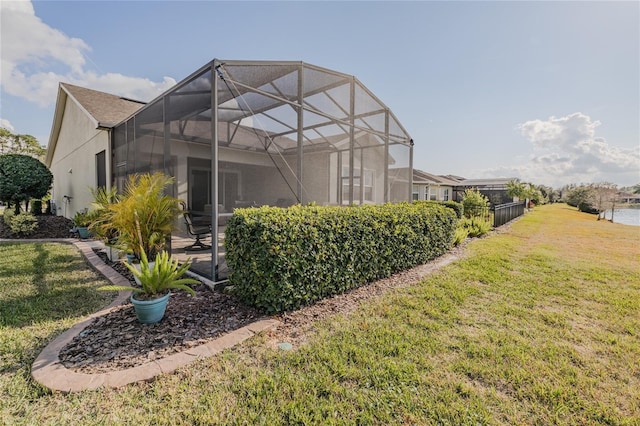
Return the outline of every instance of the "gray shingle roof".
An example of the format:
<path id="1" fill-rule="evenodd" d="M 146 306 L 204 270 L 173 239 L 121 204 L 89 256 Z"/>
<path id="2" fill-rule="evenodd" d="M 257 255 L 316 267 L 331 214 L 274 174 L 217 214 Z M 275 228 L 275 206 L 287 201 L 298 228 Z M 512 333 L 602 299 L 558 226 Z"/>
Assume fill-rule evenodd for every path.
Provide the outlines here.
<path id="1" fill-rule="evenodd" d="M 65 83 L 61 83 L 62 87 L 98 122 L 101 127 L 112 127 L 128 117 L 146 104 L 145 103 L 94 90 L 81 87 Z"/>
<path id="2" fill-rule="evenodd" d="M 434 175 L 423 171 L 418 169 L 413 169 L 413 179 L 414 183 L 431 183 L 449 186 L 455 186 L 459 184 L 459 182 L 448 177 L 439 175 Z"/>

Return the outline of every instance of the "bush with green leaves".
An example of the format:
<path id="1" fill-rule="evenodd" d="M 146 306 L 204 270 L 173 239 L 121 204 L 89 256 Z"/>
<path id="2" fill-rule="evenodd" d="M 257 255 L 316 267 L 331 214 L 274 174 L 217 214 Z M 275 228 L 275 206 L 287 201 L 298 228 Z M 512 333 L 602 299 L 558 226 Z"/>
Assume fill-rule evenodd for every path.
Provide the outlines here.
<path id="1" fill-rule="evenodd" d="M 22 202 L 28 203 L 31 198 L 41 198 L 45 196 L 50 189 L 53 177 L 48 168 L 41 162 L 37 159 L 27 155 L 17 154 L 0 155 L 0 201 L 10 202 L 15 205 L 17 214 L 19 209 L 19 203 Z"/>
<path id="2" fill-rule="evenodd" d="M 29 236 L 37 229 L 38 225 L 37 218 L 33 214 L 29 213 L 21 213 L 12 217 L 9 227 L 13 233 L 22 236 Z"/>
<path id="3" fill-rule="evenodd" d="M 3 212 L 3 220 L 5 224 L 5 225 L 10 226 L 12 218 L 15 216 L 15 212 L 13 208 L 6 207 Z"/>
<path id="4" fill-rule="evenodd" d="M 287 209 L 272 207 L 237 209 L 228 222 L 225 235 L 226 260 L 230 270 L 229 280 L 235 294 L 247 303 L 269 312 L 282 312 L 295 309 L 332 295 L 339 294 L 369 282 L 418 265 L 445 253 L 452 247 L 457 219 L 453 210 L 440 205 L 399 203 L 376 206 L 342 207 L 296 206 Z"/>
<path id="5" fill-rule="evenodd" d="M 464 193 L 462 202 L 464 214 L 465 218 L 480 217 L 486 217 L 489 211 L 490 204 L 488 198 L 482 194 L 477 190 L 470 189 L 466 189 Z"/>
<path id="6" fill-rule="evenodd" d="M 423 200 L 417 200 L 412 203 L 421 204 L 437 204 L 442 205 L 451 209 L 455 212 L 458 219 L 461 219 L 463 216 L 464 208 L 462 204 L 458 202 L 452 201 L 445 201 Z"/>
<path id="7" fill-rule="evenodd" d="M 458 222 L 458 228 L 465 229 L 469 237 L 479 237 L 488 233 L 493 228 L 490 222 L 480 217 L 473 217 L 471 218 L 464 218 Z"/>

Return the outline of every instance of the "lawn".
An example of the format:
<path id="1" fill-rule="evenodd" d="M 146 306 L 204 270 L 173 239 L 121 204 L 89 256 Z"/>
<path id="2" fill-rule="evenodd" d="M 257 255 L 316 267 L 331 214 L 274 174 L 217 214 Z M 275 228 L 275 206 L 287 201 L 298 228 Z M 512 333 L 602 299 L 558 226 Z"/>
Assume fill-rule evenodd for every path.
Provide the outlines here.
<path id="1" fill-rule="evenodd" d="M 69 395 L 48 392 L 29 380 L 30 364 L 47 342 L 83 315 L 109 303 L 95 288 L 103 282 L 85 265 L 72 247 L 52 245 L 0 245 L 0 418 L 10 424 L 374 424 L 640 424 L 640 228 L 599 221 L 564 204 L 538 207 L 505 232 L 470 242 L 466 257 L 422 281 L 419 285 L 393 291 L 346 316 L 336 316 L 319 323 L 305 345 L 291 352 L 268 348 L 262 335 L 214 358 L 201 361 L 149 383 L 141 383 L 114 390 L 98 390 Z"/>

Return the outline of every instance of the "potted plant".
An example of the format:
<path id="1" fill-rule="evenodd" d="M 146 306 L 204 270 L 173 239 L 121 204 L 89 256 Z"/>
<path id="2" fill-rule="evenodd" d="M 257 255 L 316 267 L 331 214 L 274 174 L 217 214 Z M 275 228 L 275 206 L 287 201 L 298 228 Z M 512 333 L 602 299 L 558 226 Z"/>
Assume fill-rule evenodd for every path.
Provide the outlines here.
<path id="1" fill-rule="evenodd" d="M 131 249 L 126 249 L 125 254 L 127 261 L 127 263 L 132 264 L 133 264 L 135 260 L 136 260 L 135 255 Z"/>
<path id="2" fill-rule="evenodd" d="M 77 232 L 78 232 L 79 237 L 83 239 L 88 238 L 89 234 L 88 227 L 90 225 L 91 221 L 90 215 L 86 212 L 79 211 L 75 215 L 73 219 L 74 224 Z"/>
<path id="3" fill-rule="evenodd" d="M 139 269 L 128 263 L 124 264 L 140 282 L 141 287 L 125 286 L 103 286 L 98 290 L 132 291 L 131 300 L 138 319 L 142 323 L 157 323 L 163 318 L 172 289 L 181 289 L 187 291 L 193 296 L 195 292 L 187 284 L 199 284 L 197 280 L 190 278 L 181 278 L 189 268 L 190 260 L 180 265 L 177 260 L 173 260 L 166 251 L 157 254 L 153 265 L 149 263 L 145 251 L 141 250 L 140 268 Z"/>

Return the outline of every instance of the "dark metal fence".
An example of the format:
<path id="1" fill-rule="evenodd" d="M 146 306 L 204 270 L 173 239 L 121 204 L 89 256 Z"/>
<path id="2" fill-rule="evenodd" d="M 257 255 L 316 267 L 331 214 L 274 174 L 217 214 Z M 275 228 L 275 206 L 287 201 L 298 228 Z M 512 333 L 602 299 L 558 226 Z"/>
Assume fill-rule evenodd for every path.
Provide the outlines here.
<path id="1" fill-rule="evenodd" d="M 494 228 L 501 226 L 524 214 L 525 202 L 521 201 L 522 202 L 515 202 L 498 205 L 494 206 Z"/>

